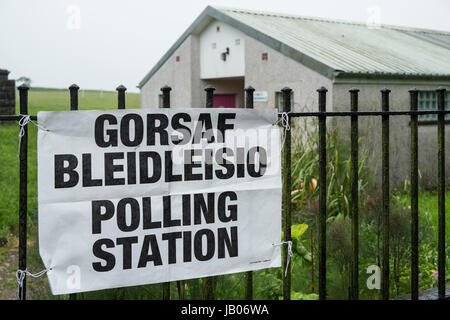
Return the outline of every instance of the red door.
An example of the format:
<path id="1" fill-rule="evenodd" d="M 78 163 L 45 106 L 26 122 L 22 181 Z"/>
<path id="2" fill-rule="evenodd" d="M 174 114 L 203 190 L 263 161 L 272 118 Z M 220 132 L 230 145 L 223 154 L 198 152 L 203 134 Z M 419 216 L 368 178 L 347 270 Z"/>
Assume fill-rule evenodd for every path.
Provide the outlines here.
<path id="1" fill-rule="evenodd" d="M 217 94 L 219 95 L 214 95 L 213 106 L 215 108 L 236 108 L 236 96 L 233 94 Z"/>

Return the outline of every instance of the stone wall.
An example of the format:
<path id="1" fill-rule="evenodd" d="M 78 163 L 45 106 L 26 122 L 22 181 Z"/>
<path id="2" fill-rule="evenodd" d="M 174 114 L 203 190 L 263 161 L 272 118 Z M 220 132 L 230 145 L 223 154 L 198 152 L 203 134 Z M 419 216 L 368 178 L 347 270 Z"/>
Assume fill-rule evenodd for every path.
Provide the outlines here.
<path id="1" fill-rule="evenodd" d="M 11 115 L 15 114 L 15 80 L 8 80 L 9 71 L 0 69 L 0 115 Z"/>

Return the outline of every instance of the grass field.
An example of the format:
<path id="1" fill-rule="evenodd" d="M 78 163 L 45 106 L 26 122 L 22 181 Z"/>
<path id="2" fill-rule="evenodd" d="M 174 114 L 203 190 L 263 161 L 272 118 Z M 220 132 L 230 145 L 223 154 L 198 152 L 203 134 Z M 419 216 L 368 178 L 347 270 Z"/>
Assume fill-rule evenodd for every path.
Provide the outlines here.
<path id="1" fill-rule="evenodd" d="M 16 261 L 6 261 L 17 259 L 18 203 L 19 180 L 18 141 L 19 126 L 15 123 L 0 123 L 0 162 L 2 166 L 0 170 L 0 239 L 11 239 L 7 250 L 3 247 L 0 240 L 0 292 L 10 291 L 10 296 L 14 298 L 17 289 L 15 277 Z M 437 215 L 437 192 L 421 190 L 419 197 L 420 223 L 423 227 L 426 223 L 432 230 L 429 237 L 421 238 L 421 271 L 421 280 L 428 287 L 435 286 L 435 281 L 431 275 L 436 267 Z M 36 160 L 37 152 L 37 128 L 30 123 L 29 127 L 28 168 L 28 206 L 29 222 L 28 265 L 29 269 L 36 272 L 42 269 L 37 243 L 37 164 Z M 35 115 L 39 111 L 58 111 L 69 110 L 69 90 L 45 89 L 40 88 L 29 90 L 29 113 Z M 161 291 L 159 285 L 152 285 L 115 290 L 110 290 L 79 295 L 80 298 L 90 298 L 95 299 L 123 297 L 125 291 L 127 298 L 148 299 L 159 299 Z M 79 110 L 98 109 L 117 109 L 117 92 L 80 91 L 79 96 Z M 274 270 L 263 270 L 254 274 L 255 297 L 261 299 L 274 298 L 266 292 L 280 294 L 277 290 L 281 288 L 280 279 Z M 222 298 L 236 299 L 243 296 L 245 282 L 242 274 L 219 277 L 217 281 L 218 292 Z M 32 298 L 49 299 L 68 298 L 50 295 L 47 281 L 42 278 L 28 283 Z M 293 287 L 301 291 L 311 285 L 306 283 L 310 276 L 309 267 L 295 267 L 293 279 Z M 197 299 L 201 298 L 202 287 L 200 280 L 191 280 L 186 282 L 189 287 L 189 297 Z M 397 191 L 392 194 L 393 199 L 401 203 L 403 207 L 408 208 L 410 204 L 409 192 Z M 139 108 L 139 94 L 126 94 L 126 104 L 128 109 Z M 331 282 L 344 276 L 330 267 L 329 276 Z M 448 248 L 450 237 L 450 216 L 447 215 L 446 235 Z M 8 262 L 7 272 L 8 282 L 3 280 L 1 268 Z M 450 205 L 450 191 L 446 192 L 446 207 L 448 212 Z M 403 282 L 409 283 L 408 270 L 402 276 Z M 361 236 L 372 236 L 371 232 L 361 231 Z M 338 292 L 344 291 L 341 286 L 336 286 Z M 373 239 L 369 237 L 363 241 L 369 242 Z M 16 111 L 19 103 L 17 94 Z M 171 292 L 175 293 L 177 288 L 172 288 Z"/>
<path id="2" fill-rule="evenodd" d="M 0 162 L 2 166 L 0 173 L 0 238 L 5 238 L 11 233 L 17 233 L 18 216 L 19 165 L 18 160 L 18 141 L 19 126 L 15 123 L 2 123 L 0 126 Z M 36 115 L 38 111 L 62 111 L 70 109 L 69 98 L 69 91 L 65 89 L 50 89 L 40 88 L 38 89 L 31 89 L 28 94 L 29 110 L 29 114 Z M 36 142 L 37 130 L 35 126 L 29 124 L 28 175 L 28 207 L 32 223 L 37 212 L 37 164 L 36 159 L 37 153 Z M 117 92 L 81 90 L 79 93 L 79 110 L 107 109 L 113 109 L 117 108 Z M 126 93 L 126 104 L 127 108 L 139 108 L 139 94 L 135 93 Z M 16 113 L 19 113 L 19 95 L 16 91 Z"/>
<path id="3" fill-rule="evenodd" d="M 433 191 L 421 191 L 419 194 L 419 204 L 418 202 L 420 217 L 425 218 L 418 222 L 420 223 L 426 221 L 430 221 L 431 225 L 435 230 L 435 234 L 437 235 L 438 218 L 438 197 L 437 192 Z M 447 189 L 445 202 L 446 216 L 446 242 L 449 246 L 450 242 L 450 214 L 449 216 L 450 208 L 450 191 Z M 411 202 L 411 198 L 409 193 L 401 193 L 399 196 L 402 204 L 406 207 L 410 207 Z M 437 242 L 437 236 L 436 239 Z"/>

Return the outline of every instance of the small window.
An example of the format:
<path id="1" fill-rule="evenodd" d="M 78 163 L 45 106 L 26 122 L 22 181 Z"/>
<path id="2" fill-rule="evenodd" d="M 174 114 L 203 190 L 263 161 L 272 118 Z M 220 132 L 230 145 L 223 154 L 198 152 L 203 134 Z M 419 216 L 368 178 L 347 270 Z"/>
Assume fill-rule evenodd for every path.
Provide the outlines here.
<path id="1" fill-rule="evenodd" d="M 179 62 L 180 60 L 180 56 L 176 56 L 176 62 Z"/>
<path id="2" fill-rule="evenodd" d="M 216 26 L 216 32 L 220 32 L 220 26 Z"/>
<path id="3" fill-rule="evenodd" d="M 240 45 L 240 39 L 236 39 L 235 41 L 235 45 Z"/>
<path id="4" fill-rule="evenodd" d="M 216 49 L 216 43 L 212 43 L 212 49 Z"/>
<path id="5" fill-rule="evenodd" d="M 278 91 L 278 92 L 275 93 L 275 107 L 278 111 L 279 112 L 283 112 L 284 105 L 284 101 L 283 92 Z M 294 108 L 294 93 L 295 92 L 291 91 L 291 110 L 295 109 Z"/>
<path id="6" fill-rule="evenodd" d="M 267 61 L 268 59 L 268 53 L 262 53 L 262 59 L 263 61 Z"/>
<path id="7" fill-rule="evenodd" d="M 437 110 L 437 91 L 419 91 L 418 100 L 418 110 L 421 111 Z M 436 120 L 438 118 L 436 114 L 427 114 L 425 115 L 419 115 L 418 119 L 423 121 Z M 450 92 L 447 92 L 446 98 L 445 109 L 450 111 L 450 101 L 449 103 Z M 450 120 L 450 116 L 448 113 L 445 118 Z"/>

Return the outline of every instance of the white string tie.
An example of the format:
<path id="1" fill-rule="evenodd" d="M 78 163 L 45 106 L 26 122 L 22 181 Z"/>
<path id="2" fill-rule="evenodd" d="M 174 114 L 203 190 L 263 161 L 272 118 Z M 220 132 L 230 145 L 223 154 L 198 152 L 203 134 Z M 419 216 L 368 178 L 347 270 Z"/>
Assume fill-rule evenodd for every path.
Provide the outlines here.
<path id="1" fill-rule="evenodd" d="M 289 112 L 284 112 L 279 114 L 282 116 L 272 125 L 278 125 L 280 122 L 282 126 L 285 129 L 282 135 L 282 139 L 281 150 L 279 151 L 282 151 L 284 147 L 286 135 L 285 131 L 290 131 L 291 129 L 289 122 Z"/>
<path id="2" fill-rule="evenodd" d="M 293 256 L 292 247 L 292 241 L 282 241 L 282 242 L 275 244 L 272 245 L 276 246 L 280 246 L 284 244 L 287 244 L 288 246 L 287 259 L 285 271 L 285 276 L 287 275 L 288 267 L 290 263 L 291 257 Z"/>
<path id="3" fill-rule="evenodd" d="M 22 291 L 23 286 L 23 282 L 26 277 L 29 276 L 33 278 L 38 278 L 45 274 L 51 270 L 51 268 L 49 268 L 41 271 L 35 274 L 30 273 L 30 272 L 25 269 L 25 270 L 18 269 L 16 272 L 16 278 L 18 286 L 18 296 L 19 300 L 23 300 L 23 289 Z"/>
<path id="4" fill-rule="evenodd" d="M 280 123 L 284 128 L 286 131 L 290 131 L 291 128 L 289 122 L 289 113 L 291 112 L 284 112 L 280 113 L 281 117 L 272 125 L 276 125 Z"/>
<path id="5" fill-rule="evenodd" d="M 30 115 L 22 115 L 20 114 L 21 117 L 18 122 L 20 129 L 18 136 L 19 136 L 19 140 L 18 157 L 20 156 L 21 141 L 23 136 L 25 135 L 25 126 L 30 122 L 36 126 L 37 128 L 48 131 L 48 130 L 44 128 L 32 120 Z"/>

